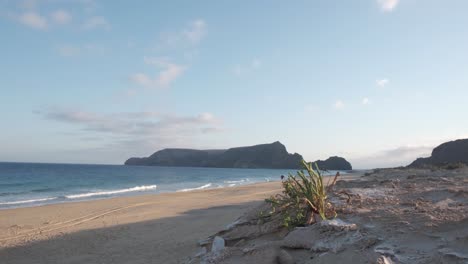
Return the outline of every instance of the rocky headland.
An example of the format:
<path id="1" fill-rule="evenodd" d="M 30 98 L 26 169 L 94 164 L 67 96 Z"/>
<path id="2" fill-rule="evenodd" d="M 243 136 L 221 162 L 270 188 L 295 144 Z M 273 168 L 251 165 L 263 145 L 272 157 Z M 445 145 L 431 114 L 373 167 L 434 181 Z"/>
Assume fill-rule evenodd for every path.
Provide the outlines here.
<path id="1" fill-rule="evenodd" d="M 408 166 L 411 167 L 418 167 L 439 166 L 443 166 L 459 164 L 468 164 L 468 139 L 461 139 L 457 140 L 444 143 L 433 149 L 432 153 L 430 157 L 422 158 L 417 159 Z"/>
<path id="2" fill-rule="evenodd" d="M 260 168 L 283 169 L 299 169 L 303 158 L 299 153 L 290 154 L 281 142 L 277 141 L 272 143 L 243 147 L 239 147 L 222 150 L 207 150 L 185 149 L 169 148 L 158 151 L 148 157 L 140 158 L 131 158 L 126 161 L 124 165 L 151 166 L 199 167 L 232 168 Z M 352 170 L 351 164 L 343 158 L 334 156 L 324 161 L 318 159 L 317 164 L 321 170 Z"/>

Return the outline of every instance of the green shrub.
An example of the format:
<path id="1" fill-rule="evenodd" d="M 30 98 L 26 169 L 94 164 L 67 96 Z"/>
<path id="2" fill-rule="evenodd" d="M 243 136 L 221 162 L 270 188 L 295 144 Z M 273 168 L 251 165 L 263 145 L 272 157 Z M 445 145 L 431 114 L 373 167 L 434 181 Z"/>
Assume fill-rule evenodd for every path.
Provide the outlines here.
<path id="1" fill-rule="evenodd" d="M 324 179 L 322 173 L 316 164 L 314 169 L 311 163 L 307 163 L 303 159 L 302 164 L 306 172 L 305 174 L 303 170 L 298 171 L 296 175 L 289 174 L 288 178 L 282 183 L 284 189 L 282 193 L 265 200 L 272 205 L 273 209 L 272 213 L 281 213 L 283 216 L 284 226 L 289 227 L 308 225 L 314 222 L 316 218 L 325 219 L 336 216 L 333 206 L 328 201 L 327 196 L 327 192 L 335 183 L 339 174 L 336 175 L 332 183 L 324 184 Z"/>

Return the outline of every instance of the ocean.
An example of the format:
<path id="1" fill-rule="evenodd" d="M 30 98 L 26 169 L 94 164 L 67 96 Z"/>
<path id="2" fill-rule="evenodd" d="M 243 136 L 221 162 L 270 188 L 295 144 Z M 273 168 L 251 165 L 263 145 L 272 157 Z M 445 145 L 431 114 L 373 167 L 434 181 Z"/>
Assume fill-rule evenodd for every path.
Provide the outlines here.
<path id="1" fill-rule="evenodd" d="M 187 167 L 155 167 L 111 165 L 54 164 L 30 163 L 10 163 L 0 162 L 0 209 L 35 206 L 48 204 L 100 199 L 113 197 L 172 192 L 184 192 L 188 191 L 213 188 L 230 187 L 260 182 L 279 181 L 281 176 L 296 172 L 294 170 L 260 169 L 199 168 Z"/>

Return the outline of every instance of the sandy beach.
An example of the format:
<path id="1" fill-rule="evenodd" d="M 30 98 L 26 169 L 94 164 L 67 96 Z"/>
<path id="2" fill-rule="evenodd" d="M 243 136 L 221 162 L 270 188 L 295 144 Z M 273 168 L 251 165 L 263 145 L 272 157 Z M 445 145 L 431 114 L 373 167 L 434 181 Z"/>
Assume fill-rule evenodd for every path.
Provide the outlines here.
<path id="1" fill-rule="evenodd" d="M 181 263 L 196 252 L 198 240 L 203 239 L 223 228 L 241 215 L 250 208 L 257 205 L 267 197 L 280 191 L 280 182 L 270 182 L 237 187 L 197 191 L 113 198 L 93 201 L 58 204 L 35 207 L 0 210 L 0 262 L 5 264 L 14 263 L 74 263 Z"/>
<path id="2" fill-rule="evenodd" d="M 300 263 L 342 263 L 349 260 L 353 263 L 465 263 L 468 259 L 467 243 L 468 231 L 466 223 L 468 214 L 466 185 L 468 169 L 463 168 L 452 170 L 408 169 L 375 170 L 364 175 L 347 175 L 338 181 L 330 197 L 336 208 L 339 217 L 305 227 L 285 228 L 282 224 L 280 215 L 264 217 L 269 205 L 263 203 L 264 199 L 282 191 L 280 182 L 261 183 L 228 188 L 127 197 L 26 208 L 0 210 L 0 263 L 10 264 L 17 263 L 220 263 L 277 263 L 281 264 Z M 213 251 L 213 242 L 216 235 L 225 240 L 225 247 L 221 252 Z M 207 253 L 197 255 L 204 247 Z"/>

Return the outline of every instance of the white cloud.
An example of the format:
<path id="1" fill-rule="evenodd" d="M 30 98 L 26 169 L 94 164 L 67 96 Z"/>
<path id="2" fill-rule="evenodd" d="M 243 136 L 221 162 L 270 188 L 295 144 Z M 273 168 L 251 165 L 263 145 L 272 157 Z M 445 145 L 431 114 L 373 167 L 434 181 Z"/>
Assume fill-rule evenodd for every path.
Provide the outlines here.
<path id="1" fill-rule="evenodd" d="M 188 23 L 186 27 L 180 30 L 175 31 L 165 32 L 161 34 L 158 41 L 157 50 L 186 48 L 194 46 L 200 43 L 203 38 L 207 35 L 207 23 L 202 19 L 198 19 Z"/>
<path id="2" fill-rule="evenodd" d="M 378 3 L 382 11 L 383 10 L 385 12 L 390 12 L 394 10 L 397 6 L 399 4 L 399 0 L 377 0 Z"/>
<path id="3" fill-rule="evenodd" d="M 376 85 L 379 87 L 384 88 L 387 84 L 388 86 L 389 80 L 387 79 L 378 79 L 380 80 L 376 80 Z"/>
<path id="4" fill-rule="evenodd" d="M 199 43 L 206 33 L 206 22 L 200 18 L 189 23 L 189 28 L 183 31 L 183 34 L 189 42 L 194 43 L 194 44 Z"/>
<path id="5" fill-rule="evenodd" d="M 143 86 L 150 86 L 153 84 L 153 80 L 145 74 L 141 73 L 136 73 L 131 76 L 131 79 L 136 83 Z"/>
<path id="6" fill-rule="evenodd" d="M 62 25 L 67 24 L 72 20 L 72 18 L 71 14 L 64 10 L 57 10 L 52 13 L 51 14 L 52 21 L 53 21 L 58 24 Z"/>
<path id="7" fill-rule="evenodd" d="M 47 19 L 39 14 L 35 12 L 27 12 L 20 15 L 19 14 L 18 20 L 23 24 L 32 28 L 37 29 L 43 30 L 47 29 L 48 25 Z"/>
<path id="8" fill-rule="evenodd" d="M 257 58 L 253 58 L 248 64 L 242 65 L 236 65 L 233 69 L 233 73 L 238 76 L 248 74 L 261 68 L 262 64 L 262 62 L 261 60 Z"/>
<path id="9" fill-rule="evenodd" d="M 150 139 L 155 137 L 188 136 L 198 133 L 204 133 L 214 131 L 220 131 L 222 122 L 211 113 L 205 112 L 197 115 L 183 116 L 147 111 L 149 112 L 126 112 L 110 113 L 106 114 L 93 112 L 74 110 L 50 109 L 45 111 L 39 111 L 38 113 L 47 119 L 76 125 L 81 127 L 82 131 L 102 133 L 110 134 L 115 136 L 128 137 L 136 139 Z"/>
<path id="10" fill-rule="evenodd" d="M 362 103 L 363 105 L 367 105 L 371 103 L 370 102 L 369 98 L 366 97 L 362 99 Z"/>
<path id="11" fill-rule="evenodd" d="M 105 161 L 113 163 L 117 162 L 122 163 L 131 156 L 147 156 L 157 150 L 170 147 L 199 148 L 212 148 L 218 144 L 217 135 L 224 130 L 222 120 L 211 113 L 203 112 L 198 114 L 178 115 L 152 111 L 134 112 L 94 112 L 75 109 L 49 108 L 34 112 L 48 122 L 59 122 L 64 125 L 56 132 L 69 138 L 70 144 L 62 146 L 55 156 L 65 157 L 62 161 L 99 162 Z M 41 158 L 46 154 L 41 153 Z"/>
<path id="12" fill-rule="evenodd" d="M 334 108 L 337 109 L 343 109 L 345 106 L 344 102 L 340 100 L 337 100 L 333 105 Z"/>
<path id="13" fill-rule="evenodd" d="M 201 113 L 199 116 L 198 114 L 199 120 L 209 122 L 215 120 L 215 118 L 213 114 L 205 112 L 206 113 Z"/>
<path id="14" fill-rule="evenodd" d="M 87 19 L 83 24 L 83 29 L 87 30 L 100 29 L 109 30 L 111 29 L 111 25 L 110 24 L 104 17 L 100 16 L 95 16 Z"/>
<path id="15" fill-rule="evenodd" d="M 160 72 L 156 80 L 156 84 L 159 86 L 166 87 L 168 86 L 183 73 L 184 69 L 184 67 L 179 65 L 173 64 L 169 64 L 163 67 L 166 67 L 161 71 Z"/>
<path id="16" fill-rule="evenodd" d="M 185 66 L 180 65 L 173 63 L 167 58 L 153 58 L 145 57 L 143 61 L 147 64 L 155 66 L 160 69 L 160 70 L 155 78 L 153 78 L 143 73 L 136 73 L 131 76 L 131 80 L 140 85 L 149 88 L 165 88 L 170 86 L 177 78 L 181 76 L 185 69 Z"/>
<path id="17" fill-rule="evenodd" d="M 350 160 L 355 168 L 364 168 L 387 167 L 406 166 L 416 159 L 420 157 L 426 157 L 431 155 L 432 149 L 436 146 L 432 145 L 422 145 L 420 146 L 401 146 L 396 148 L 384 150 L 368 155 L 361 157 L 355 158 Z"/>
<path id="18" fill-rule="evenodd" d="M 350 161 L 355 168 L 365 168 L 388 167 L 404 166 L 408 165 L 416 159 L 422 157 L 429 157 L 433 149 L 442 143 L 454 140 L 468 138 L 468 134 L 464 133 L 453 133 L 445 134 L 438 133 L 438 135 L 434 137 L 429 137 L 419 136 L 410 140 L 411 144 L 391 146 L 387 146 L 385 149 L 368 154 L 362 154 L 350 159 Z"/>

